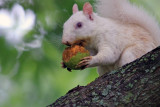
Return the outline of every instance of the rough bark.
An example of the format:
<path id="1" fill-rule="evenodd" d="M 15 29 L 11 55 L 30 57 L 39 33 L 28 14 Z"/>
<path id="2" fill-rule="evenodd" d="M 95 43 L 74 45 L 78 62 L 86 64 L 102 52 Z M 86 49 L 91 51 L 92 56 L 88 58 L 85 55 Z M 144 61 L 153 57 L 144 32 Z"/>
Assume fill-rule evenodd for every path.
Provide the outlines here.
<path id="1" fill-rule="evenodd" d="M 133 107 L 142 106 L 146 107 L 151 106 L 156 107 L 160 106 L 160 47 L 159 47 L 148 53 L 139 59 L 120 68 L 102 76 L 98 78 L 87 86 L 78 86 L 75 88 L 71 90 L 64 96 L 55 101 L 54 103 L 48 106 L 48 107 L 65 106 L 69 107 L 86 106 L 95 106 L 116 107 Z"/>

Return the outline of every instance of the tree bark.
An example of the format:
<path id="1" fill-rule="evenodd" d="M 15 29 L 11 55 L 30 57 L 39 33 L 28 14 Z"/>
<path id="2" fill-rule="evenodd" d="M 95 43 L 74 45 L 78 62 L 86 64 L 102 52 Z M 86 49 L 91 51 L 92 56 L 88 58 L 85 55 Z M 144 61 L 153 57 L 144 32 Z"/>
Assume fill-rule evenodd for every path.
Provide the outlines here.
<path id="1" fill-rule="evenodd" d="M 107 74 L 105 74 L 86 86 L 78 86 L 75 88 L 71 90 L 64 96 L 55 101 L 54 103 L 46 107 L 66 106 L 69 107 L 85 106 L 89 106 L 120 107 L 138 107 L 136 106 L 152 107 L 150 106 L 156 107 L 160 106 L 160 47 L 159 47 L 148 53 L 142 57 L 122 67 Z"/>

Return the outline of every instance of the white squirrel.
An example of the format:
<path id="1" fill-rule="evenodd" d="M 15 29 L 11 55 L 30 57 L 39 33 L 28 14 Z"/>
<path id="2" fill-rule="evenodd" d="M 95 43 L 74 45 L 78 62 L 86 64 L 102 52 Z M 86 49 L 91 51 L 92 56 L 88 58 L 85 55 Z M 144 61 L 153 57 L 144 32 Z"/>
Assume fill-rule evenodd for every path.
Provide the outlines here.
<path id="1" fill-rule="evenodd" d="M 98 15 L 93 12 L 93 8 L 89 2 L 85 3 L 83 7 L 83 11 L 79 11 L 76 3 L 73 7 L 73 14 L 64 24 L 63 28 L 63 32 L 62 43 L 66 45 L 82 44 L 91 52 L 91 56 L 83 58 L 81 62 L 76 66 L 84 68 L 90 67 L 94 67 L 98 66 L 98 72 L 100 76 L 107 72 L 108 72 L 124 65 L 131 62 L 145 54 L 160 45 L 160 29 L 158 25 L 158 22 L 144 11 L 144 10 L 137 7 L 126 0 L 98 0 L 96 7 Z"/>

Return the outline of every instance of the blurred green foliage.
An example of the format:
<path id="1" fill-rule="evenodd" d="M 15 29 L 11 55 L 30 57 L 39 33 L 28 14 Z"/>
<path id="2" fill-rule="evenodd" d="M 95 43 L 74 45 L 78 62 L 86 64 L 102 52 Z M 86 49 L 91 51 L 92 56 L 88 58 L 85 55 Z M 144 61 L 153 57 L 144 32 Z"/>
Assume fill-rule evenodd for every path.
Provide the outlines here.
<path id="1" fill-rule="evenodd" d="M 0 37 L 0 107 L 43 107 L 51 103 L 71 89 L 78 85 L 86 85 L 98 77 L 97 73 L 95 68 L 92 68 L 81 71 L 77 71 L 69 72 L 61 67 L 62 52 L 65 46 L 61 44 L 61 39 L 63 24 L 72 14 L 72 5 L 76 2 L 81 10 L 84 2 L 89 1 L 93 4 L 95 0 L 45 0 L 47 1 L 41 0 L 15 0 L 11 1 L 5 2 L 1 8 L 10 8 L 16 3 L 22 5 L 25 9 L 29 9 L 33 10 L 36 15 L 36 23 L 35 28 L 27 35 L 31 38 L 34 33 L 39 33 L 41 27 L 45 32 L 44 37 L 41 48 L 35 49 L 30 49 L 21 53 L 15 48 L 9 44 L 7 44 L 4 38 Z M 160 13 L 159 8 L 160 0 L 140 0 L 142 1 L 136 0 L 130 0 L 138 5 L 140 4 L 144 6 L 151 14 L 154 14 L 160 21 Z"/>

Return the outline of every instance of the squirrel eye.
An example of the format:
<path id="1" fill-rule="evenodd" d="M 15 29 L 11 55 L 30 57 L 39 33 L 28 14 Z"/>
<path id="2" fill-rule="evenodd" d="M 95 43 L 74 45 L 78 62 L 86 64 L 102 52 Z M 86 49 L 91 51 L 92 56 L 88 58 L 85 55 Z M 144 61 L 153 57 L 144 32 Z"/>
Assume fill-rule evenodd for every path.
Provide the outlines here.
<path id="1" fill-rule="evenodd" d="M 82 23 L 80 22 L 78 22 L 76 26 L 77 28 L 81 28 L 82 27 Z"/>

